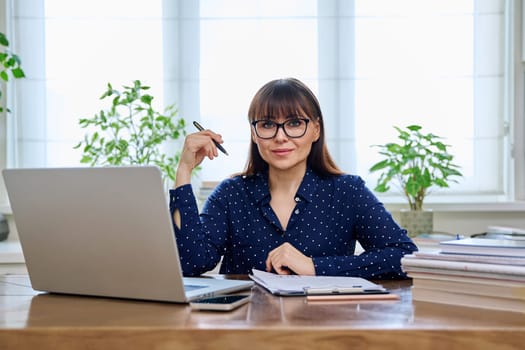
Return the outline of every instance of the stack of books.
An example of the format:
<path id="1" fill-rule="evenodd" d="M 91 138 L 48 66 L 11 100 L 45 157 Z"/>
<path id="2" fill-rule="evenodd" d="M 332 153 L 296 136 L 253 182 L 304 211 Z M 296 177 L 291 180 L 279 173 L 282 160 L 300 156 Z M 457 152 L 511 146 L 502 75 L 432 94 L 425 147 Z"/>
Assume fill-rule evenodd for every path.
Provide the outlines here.
<path id="1" fill-rule="evenodd" d="M 502 239 L 467 238 L 441 242 L 437 252 L 417 252 L 413 254 L 404 256 L 401 261 L 403 270 L 413 279 L 412 296 L 413 300 L 448 304 L 525 313 L 525 239 Z"/>

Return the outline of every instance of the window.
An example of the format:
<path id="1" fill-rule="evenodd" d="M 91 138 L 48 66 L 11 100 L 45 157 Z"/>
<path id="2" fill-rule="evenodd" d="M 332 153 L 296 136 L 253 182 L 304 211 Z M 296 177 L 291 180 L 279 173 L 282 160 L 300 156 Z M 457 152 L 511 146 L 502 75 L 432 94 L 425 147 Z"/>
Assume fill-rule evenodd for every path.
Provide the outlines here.
<path id="1" fill-rule="evenodd" d="M 106 89 L 108 82 L 120 90 L 122 85 L 132 85 L 133 80 L 139 79 L 152 88 L 152 94 L 158 99 L 157 103 L 162 104 L 162 9 L 160 0 L 144 2 L 123 0 L 78 2 L 55 0 L 45 0 L 45 69 L 46 119 L 45 137 L 33 144 L 38 148 L 46 149 L 44 160 L 29 158 L 25 153 L 22 159 L 30 164 L 38 164 L 43 160 L 47 166 L 79 163 L 79 152 L 71 147 L 83 138 L 85 130 L 78 127 L 78 120 L 82 117 L 91 117 L 103 107 L 98 99 Z"/>
<path id="2" fill-rule="evenodd" d="M 487 200 L 512 199 L 513 160 L 510 156 L 513 110 L 511 44 L 513 1 L 406 0 L 393 2 L 386 0 L 325 1 L 305 0 L 223 0 L 135 1 L 123 0 L 79 2 L 47 0 L 37 5 L 11 0 L 18 47 L 28 78 L 17 84 L 17 124 L 10 126 L 7 154 L 11 154 L 8 166 L 52 166 L 79 165 L 80 154 L 71 147 L 80 140 L 84 131 L 78 128 L 78 118 L 99 111 L 98 99 L 108 81 L 117 86 L 139 78 L 153 87 L 158 105 L 177 103 L 181 115 L 188 121 L 195 119 L 223 135 L 230 157 L 204 163 L 198 180 L 218 180 L 243 169 L 248 152 L 249 126 L 246 115 L 251 98 L 260 86 L 271 79 L 294 76 L 306 82 L 319 97 L 325 118 L 328 147 L 343 171 L 361 175 L 372 188 L 376 180 L 367 170 L 377 159 L 376 149 L 369 147 L 395 138 L 394 125 L 420 124 L 427 130 L 446 138 L 466 178 L 447 191 L 440 191 L 446 201 L 447 195 L 480 195 Z"/>
<path id="3" fill-rule="evenodd" d="M 355 30 L 356 34 L 355 57 L 355 123 L 358 173 L 365 173 L 377 153 L 367 145 L 381 143 L 393 137 L 392 125 L 422 124 L 426 130 L 445 137 L 462 169 L 464 176 L 460 184 L 454 185 L 453 190 L 468 194 L 474 193 L 497 196 L 506 193 L 504 177 L 505 165 L 505 144 L 508 140 L 503 128 L 511 116 L 505 114 L 505 82 L 509 77 L 505 71 L 504 1 L 485 2 L 481 1 L 404 1 L 386 6 L 387 1 L 356 2 Z"/>
<path id="4" fill-rule="evenodd" d="M 215 162 L 206 162 L 201 175 L 205 179 L 214 180 L 226 177 L 243 169 L 248 155 L 248 146 L 250 139 L 250 127 L 247 116 L 249 104 L 256 91 L 265 83 L 272 79 L 291 76 L 300 77 L 314 90 L 318 90 L 319 45 L 317 13 L 317 2 L 312 0 L 280 1 L 220 1 L 209 0 L 200 2 L 200 108 L 202 121 L 206 127 L 221 133 L 230 156 Z"/>
<path id="5" fill-rule="evenodd" d="M 236 152 L 234 159 L 226 162 L 236 164 L 236 168 L 225 167 L 224 162 L 209 162 L 203 172 L 204 177 L 226 176 L 235 169 L 242 169 L 246 155 L 246 138 L 248 127 L 245 116 L 250 98 L 263 83 L 274 78 L 293 75 L 307 81 L 320 98 L 324 112 L 330 151 L 344 171 L 362 175 L 372 186 L 377 179 L 367 171 L 378 158 L 377 150 L 369 146 L 395 139 L 394 125 L 401 126 L 420 124 L 427 130 L 446 138 L 465 176 L 461 183 L 442 193 L 481 194 L 495 198 L 506 193 L 505 181 L 506 163 L 505 145 L 508 140 L 503 128 L 511 117 L 505 114 L 505 43 L 504 1 L 392 1 L 302 2 L 295 12 L 289 9 L 300 2 L 292 1 L 270 3 L 275 7 L 272 12 L 256 11 L 258 2 L 249 1 L 239 4 L 234 15 L 224 11 L 227 2 L 201 1 L 201 103 L 204 122 L 222 134 Z M 246 127 L 227 128 L 229 123 Z M 238 110 L 240 100 L 244 102 L 244 110 Z"/>

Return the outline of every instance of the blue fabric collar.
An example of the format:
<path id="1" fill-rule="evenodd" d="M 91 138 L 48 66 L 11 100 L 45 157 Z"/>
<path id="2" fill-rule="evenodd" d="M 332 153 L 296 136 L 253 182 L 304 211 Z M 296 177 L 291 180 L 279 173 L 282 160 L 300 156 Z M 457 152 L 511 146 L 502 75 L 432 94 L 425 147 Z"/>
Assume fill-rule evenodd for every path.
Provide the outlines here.
<path id="1" fill-rule="evenodd" d="M 263 202 L 268 203 L 270 200 L 270 196 L 268 182 L 268 171 L 263 173 L 259 173 L 253 176 L 245 177 L 244 178 L 246 182 L 246 186 L 248 186 L 252 193 L 256 202 Z M 315 193 L 316 193 L 319 183 L 320 177 L 316 174 L 315 174 L 311 168 L 307 168 L 304 176 L 296 195 L 304 201 L 311 202 Z"/>

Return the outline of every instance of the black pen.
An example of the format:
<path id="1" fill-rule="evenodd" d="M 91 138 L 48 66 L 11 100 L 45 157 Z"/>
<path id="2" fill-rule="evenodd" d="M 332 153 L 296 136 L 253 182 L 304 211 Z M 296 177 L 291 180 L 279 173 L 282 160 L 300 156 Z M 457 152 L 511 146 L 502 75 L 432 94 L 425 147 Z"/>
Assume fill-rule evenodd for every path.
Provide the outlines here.
<path id="1" fill-rule="evenodd" d="M 226 155 L 230 155 L 227 152 L 217 141 L 213 140 L 212 140 L 214 144 L 215 144 L 218 149 Z M 193 121 L 193 125 L 200 131 L 204 131 L 204 129 L 197 121 Z"/>

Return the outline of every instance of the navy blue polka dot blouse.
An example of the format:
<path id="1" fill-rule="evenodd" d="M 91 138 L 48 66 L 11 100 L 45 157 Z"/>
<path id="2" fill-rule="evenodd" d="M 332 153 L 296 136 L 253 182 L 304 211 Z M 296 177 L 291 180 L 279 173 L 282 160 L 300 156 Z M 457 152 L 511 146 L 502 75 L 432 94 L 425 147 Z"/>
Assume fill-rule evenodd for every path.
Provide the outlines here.
<path id="1" fill-rule="evenodd" d="M 170 191 L 170 207 L 172 214 L 178 208 L 181 218 L 181 229 L 174 225 L 182 269 L 186 276 L 194 276 L 213 269 L 223 256 L 220 272 L 227 274 L 249 274 L 252 268 L 265 270 L 265 261 L 269 252 L 287 241 L 313 260 L 317 275 L 355 276 L 373 279 L 386 279 L 405 278 L 400 265 L 401 256 L 418 250 L 405 231 L 397 224 L 360 177 L 351 175 L 342 175 L 324 178 L 318 176 L 308 168 L 295 198 L 296 204 L 285 232 L 271 207 L 267 173 L 250 176 L 238 176 L 225 180 L 218 185 L 206 202 L 200 215 L 191 185 L 185 185 Z M 357 240 L 365 251 L 359 255 L 354 255 Z"/>

